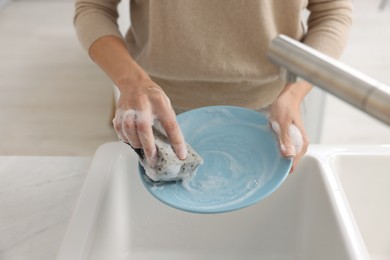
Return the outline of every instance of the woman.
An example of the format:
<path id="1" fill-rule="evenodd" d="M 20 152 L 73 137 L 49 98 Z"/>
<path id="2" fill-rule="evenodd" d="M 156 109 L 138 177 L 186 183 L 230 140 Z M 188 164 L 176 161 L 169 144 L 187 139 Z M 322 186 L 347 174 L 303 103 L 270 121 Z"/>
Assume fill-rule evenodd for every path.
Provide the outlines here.
<path id="1" fill-rule="evenodd" d="M 345 45 L 348 32 L 351 25 L 351 4 L 349 0 L 213 0 L 209 1 L 195 0 L 131 0 L 130 6 L 131 27 L 125 37 L 120 34 L 116 21 L 118 17 L 117 8 L 119 0 L 76 0 L 75 25 L 79 39 L 92 58 L 107 74 L 119 88 L 120 94 L 114 124 L 120 138 L 135 148 L 143 148 L 150 164 L 154 164 L 156 153 L 151 123 L 155 117 L 161 122 L 178 157 L 184 159 L 187 153 L 182 135 L 175 119 L 175 113 L 203 106 L 216 105 L 235 105 L 257 110 L 268 109 L 271 121 L 280 128 L 278 132 L 282 155 L 294 158 L 292 172 L 307 149 L 308 140 L 301 117 L 300 107 L 303 100 L 312 87 L 309 83 L 302 80 L 294 83 L 284 82 L 280 75 L 278 67 L 270 63 L 265 55 L 270 41 L 279 34 L 285 34 L 306 44 L 330 56 L 339 57 Z M 290 125 L 296 125 L 303 137 L 303 149 L 296 151 L 288 133 Z M 304 9 L 310 10 L 310 15 L 307 24 L 307 31 L 301 20 L 301 14 Z"/>

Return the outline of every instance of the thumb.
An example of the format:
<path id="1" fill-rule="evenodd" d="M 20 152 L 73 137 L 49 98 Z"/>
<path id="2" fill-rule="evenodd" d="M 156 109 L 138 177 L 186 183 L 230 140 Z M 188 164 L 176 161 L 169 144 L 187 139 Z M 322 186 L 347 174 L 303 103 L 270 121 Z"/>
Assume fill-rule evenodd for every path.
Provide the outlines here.
<path id="1" fill-rule="evenodd" d="M 296 150 L 294 145 L 290 137 L 289 130 L 289 126 L 288 124 L 280 126 L 279 123 L 275 122 L 276 121 L 271 121 L 271 126 L 274 131 L 277 135 L 279 140 L 280 148 L 281 152 L 284 157 L 291 158 L 296 156 Z"/>

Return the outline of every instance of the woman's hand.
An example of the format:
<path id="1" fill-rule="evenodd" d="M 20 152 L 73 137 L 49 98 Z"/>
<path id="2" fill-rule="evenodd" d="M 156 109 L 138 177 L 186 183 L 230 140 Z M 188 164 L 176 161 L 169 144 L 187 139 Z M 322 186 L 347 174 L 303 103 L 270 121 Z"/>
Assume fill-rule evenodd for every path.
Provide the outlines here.
<path id="1" fill-rule="evenodd" d="M 285 88 L 279 96 L 273 103 L 270 108 L 269 120 L 271 121 L 271 126 L 279 138 L 280 147 L 282 155 L 289 158 L 293 158 L 293 164 L 290 173 L 294 171 L 300 160 L 306 152 L 309 144 L 308 136 L 307 136 L 301 116 L 301 104 L 307 93 L 311 90 L 312 86 L 310 83 L 303 81 L 299 81 L 299 82 L 287 84 Z"/>
<path id="2" fill-rule="evenodd" d="M 158 85 L 150 79 L 139 79 L 135 80 L 126 80 L 122 82 L 118 82 L 121 93 L 117 106 L 115 117 L 113 121 L 114 126 L 120 138 L 125 142 L 130 144 L 134 148 L 142 148 L 150 165 L 154 166 L 157 159 L 157 154 L 153 132 L 152 128 L 153 122 L 156 119 L 160 121 L 166 132 L 172 146 L 179 159 L 185 159 L 187 155 L 187 149 L 180 128 L 177 123 L 175 113 L 172 107 L 169 99 Z"/>
<path id="3" fill-rule="evenodd" d="M 120 138 L 125 142 L 129 143 L 135 148 L 142 148 L 150 165 L 155 166 L 157 154 L 152 127 L 154 119 L 159 120 L 165 130 L 175 152 L 179 159 L 185 159 L 187 155 L 186 145 L 180 129 L 176 121 L 175 114 L 168 98 L 160 87 L 152 81 L 145 71 L 136 63 L 129 53 L 123 40 L 115 36 L 104 36 L 94 42 L 89 49 L 89 53 L 91 57 L 106 73 L 112 80 L 119 89 L 121 94 L 118 103 L 115 117 L 113 121 L 114 126 Z"/>

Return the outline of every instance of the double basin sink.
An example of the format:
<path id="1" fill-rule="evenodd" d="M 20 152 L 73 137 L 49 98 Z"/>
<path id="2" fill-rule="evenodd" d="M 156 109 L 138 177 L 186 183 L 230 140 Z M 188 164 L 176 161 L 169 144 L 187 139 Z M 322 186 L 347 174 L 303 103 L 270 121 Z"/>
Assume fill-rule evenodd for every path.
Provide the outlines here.
<path id="1" fill-rule="evenodd" d="M 95 155 L 57 258 L 58 260 L 105 259 L 169 260 L 184 259 L 225 259 L 307 260 L 320 259 L 345 260 L 349 259 L 376 260 L 390 259 L 390 146 L 366 146 L 336 147 L 312 145 L 294 174 L 290 174 L 281 187 L 268 197 L 252 206 L 236 211 L 220 214 L 197 214 L 181 211 L 165 205 L 150 195 L 144 187 L 138 175 L 137 156 L 128 146 L 120 143 L 107 143 L 100 147 Z"/>

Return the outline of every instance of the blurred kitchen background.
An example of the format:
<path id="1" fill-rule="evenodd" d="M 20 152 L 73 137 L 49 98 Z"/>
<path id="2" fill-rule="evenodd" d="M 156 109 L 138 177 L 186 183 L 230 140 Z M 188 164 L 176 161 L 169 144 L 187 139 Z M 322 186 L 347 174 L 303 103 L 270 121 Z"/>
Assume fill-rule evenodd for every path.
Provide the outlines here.
<path id="1" fill-rule="evenodd" d="M 117 140 L 117 136 L 111 125 L 113 95 L 111 82 L 89 59 L 86 53 L 80 46 L 76 38 L 72 22 L 73 0 L 0 0 L 0 155 L 93 155 L 98 146 L 106 142 Z M 390 2 L 385 0 L 354 0 L 354 23 L 348 45 L 341 60 L 364 73 L 384 83 L 390 84 Z M 313 124 L 308 123 L 313 140 L 322 144 L 390 144 L 390 128 L 332 96 L 318 92 L 307 103 L 306 108 Z"/>

